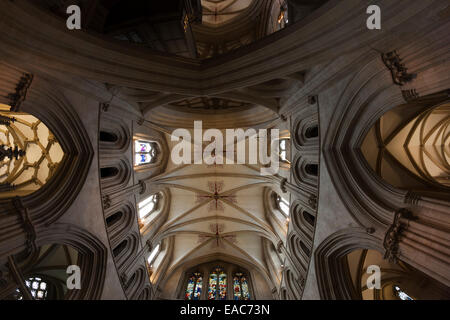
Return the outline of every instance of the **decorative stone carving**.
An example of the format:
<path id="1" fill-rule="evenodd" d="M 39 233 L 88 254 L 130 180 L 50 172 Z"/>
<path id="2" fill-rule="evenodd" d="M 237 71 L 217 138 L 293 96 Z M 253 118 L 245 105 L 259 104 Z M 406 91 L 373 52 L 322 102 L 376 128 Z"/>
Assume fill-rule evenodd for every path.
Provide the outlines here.
<path id="1" fill-rule="evenodd" d="M 145 181 L 141 180 L 139 181 L 140 189 L 139 193 L 141 194 L 144 194 L 146 190 L 146 185 Z"/>
<path id="2" fill-rule="evenodd" d="M 417 205 L 420 199 L 420 196 L 417 194 L 411 191 L 408 191 L 406 195 L 404 200 L 405 204 Z"/>
<path id="3" fill-rule="evenodd" d="M 20 215 L 22 219 L 24 228 L 27 234 L 27 247 L 30 253 L 31 252 L 36 252 L 37 248 L 35 241 L 36 239 L 36 232 L 35 228 L 28 211 L 23 205 L 22 201 L 19 197 L 15 197 L 13 200 L 13 204 L 16 209 Z"/>
<path id="4" fill-rule="evenodd" d="M 20 106 L 25 99 L 26 97 L 27 92 L 31 84 L 33 79 L 33 75 L 31 74 L 24 73 L 20 79 L 15 89 L 15 93 L 9 94 L 7 98 L 9 99 L 9 103 L 12 112 L 16 112 L 19 110 Z"/>
<path id="5" fill-rule="evenodd" d="M 142 126 L 144 124 L 145 120 L 144 118 L 140 118 L 137 120 L 137 124 L 140 126 Z"/>
<path id="6" fill-rule="evenodd" d="M 19 157 L 23 157 L 24 156 L 26 152 L 23 150 L 19 150 L 17 145 L 14 149 L 11 147 L 7 149 L 5 145 L 0 145 L 0 161 L 3 161 L 6 157 L 10 159 L 11 161 L 14 157 L 17 161 Z"/>
<path id="7" fill-rule="evenodd" d="M 280 189 L 281 189 L 283 193 L 286 193 L 287 192 L 286 183 L 287 183 L 287 179 L 285 178 L 283 178 L 280 183 Z"/>
<path id="8" fill-rule="evenodd" d="M 312 105 L 317 103 L 318 98 L 317 95 L 311 95 L 309 96 L 308 97 L 308 104 Z"/>
<path id="9" fill-rule="evenodd" d="M 277 251 L 280 253 L 282 253 L 283 243 L 281 240 L 277 243 Z"/>
<path id="10" fill-rule="evenodd" d="M 403 63 L 397 52 L 395 50 L 390 52 L 382 54 L 382 58 L 383 62 L 388 68 L 391 72 L 392 78 L 394 83 L 401 86 L 405 84 L 410 82 L 417 77 L 417 74 L 411 74 L 407 72 L 407 69 Z"/>
<path id="11" fill-rule="evenodd" d="M 317 196 L 315 195 L 311 195 L 308 200 L 308 204 L 310 205 L 312 209 L 317 209 Z"/>
<path id="12" fill-rule="evenodd" d="M 375 228 L 371 227 L 367 227 L 369 228 L 366 228 L 366 232 L 369 234 L 371 234 L 375 233 L 376 229 L 375 231 Z"/>
<path id="13" fill-rule="evenodd" d="M 383 243 L 383 245 L 386 251 L 385 252 L 384 259 L 388 259 L 391 263 L 397 263 L 400 254 L 399 249 L 399 244 L 402 233 L 407 229 L 408 225 L 408 221 L 414 219 L 413 214 L 409 210 L 402 208 L 395 213 L 393 224 L 389 228 L 386 233 Z"/>
<path id="14" fill-rule="evenodd" d="M 418 98 L 419 98 L 419 95 L 416 91 L 416 89 L 412 89 L 408 90 L 402 90 L 402 94 L 406 102 L 410 102 Z"/>
<path id="15" fill-rule="evenodd" d="M 9 126 L 11 122 L 15 122 L 17 120 L 13 117 L 9 117 L 1 115 L 0 116 L 0 125 L 2 125 Z"/>
<path id="16" fill-rule="evenodd" d="M 106 102 L 102 103 L 100 103 L 100 107 L 101 111 L 106 112 L 107 112 L 110 106 L 110 103 Z"/>
<path id="17" fill-rule="evenodd" d="M 112 202 L 109 196 L 110 195 L 105 195 L 107 196 L 103 196 L 103 205 L 104 209 L 107 209 L 111 207 L 111 202 Z"/>

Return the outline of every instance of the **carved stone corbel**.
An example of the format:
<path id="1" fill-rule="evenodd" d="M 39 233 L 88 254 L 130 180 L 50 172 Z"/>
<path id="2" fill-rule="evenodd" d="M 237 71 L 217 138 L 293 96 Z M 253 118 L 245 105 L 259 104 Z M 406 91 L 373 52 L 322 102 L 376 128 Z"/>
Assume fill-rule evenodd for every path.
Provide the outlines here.
<path id="1" fill-rule="evenodd" d="M 108 195 L 104 196 L 103 197 L 103 208 L 106 209 L 110 208 L 111 206 L 111 201 L 112 203 L 110 196 Z"/>
<path id="2" fill-rule="evenodd" d="M 141 180 L 140 182 L 139 180 L 140 189 L 139 193 L 142 195 L 143 194 L 146 192 L 146 185 L 145 181 Z"/>
<path id="3" fill-rule="evenodd" d="M 110 105 L 110 103 L 106 102 L 101 103 L 99 104 L 101 111 L 106 112 L 108 112 Z"/>
<path id="4" fill-rule="evenodd" d="M 406 195 L 405 194 L 404 203 L 407 204 L 416 205 L 418 204 L 420 200 L 420 196 L 417 194 L 411 191 L 408 191 Z"/>
<path id="5" fill-rule="evenodd" d="M 395 50 L 390 52 L 382 54 L 382 58 L 383 62 L 390 71 L 393 81 L 397 85 L 402 86 L 407 83 L 410 82 L 417 77 L 417 74 L 412 74 L 407 72 L 407 69 L 403 63 L 397 52 Z"/>
<path id="6" fill-rule="evenodd" d="M 9 117 L 1 115 L 0 116 L 0 125 L 3 125 L 8 126 L 12 123 L 10 122 L 14 123 L 16 120 L 17 119 L 13 117 Z"/>
<path id="7" fill-rule="evenodd" d="M 280 183 L 280 189 L 281 189 L 283 193 L 286 193 L 287 192 L 286 183 L 287 183 L 287 179 L 285 178 L 283 178 Z"/>
<path id="8" fill-rule="evenodd" d="M 308 104 L 312 105 L 316 104 L 318 99 L 317 95 L 311 95 L 309 96 L 308 97 Z"/>
<path id="9" fill-rule="evenodd" d="M 309 206 L 310 205 L 312 209 L 316 210 L 317 208 L 317 196 L 313 194 L 309 197 L 308 202 Z"/>
<path id="10" fill-rule="evenodd" d="M 402 95 L 406 102 L 410 102 L 415 100 L 419 98 L 420 97 L 416 90 L 417 89 L 411 89 L 407 90 L 402 90 Z"/>
<path id="11" fill-rule="evenodd" d="M 277 248 L 276 248 L 278 252 L 279 253 L 283 253 L 282 250 L 283 246 L 283 242 L 280 240 L 277 244 Z"/>
<path id="12" fill-rule="evenodd" d="M 385 249 L 384 259 L 388 259 L 389 262 L 396 263 L 398 262 L 400 252 L 399 249 L 399 244 L 402 234 L 408 227 L 410 220 L 414 220 L 415 218 L 409 210 L 402 208 L 395 213 L 394 220 L 392 224 L 388 229 L 386 233 L 384 238 L 383 245 Z"/>
<path id="13" fill-rule="evenodd" d="M 26 232 L 27 236 L 27 240 L 26 241 L 27 247 L 30 253 L 36 252 L 37 248 L 36 243 L 36 231 L 33 223 L 29 214 L 28 209 L 24 207 L 22 201 L 19 197 L 15 197 L 13 200 L 13 204 L 16 209 L 19 213 L 22 219 L 24 228 Z"/>
<path id="14" fill-rule="evenodd" d="M 27 94 L 27 92 L 31 84 L 33 79 L 33 75 L 32 74 L 24 73 L 20 79 L 15 89 L 15 93 L 9 94 L 8 94 L 7 98 L 9 99 L 9 103 L 12 112 L 17 112 L 25 99 Z"/>

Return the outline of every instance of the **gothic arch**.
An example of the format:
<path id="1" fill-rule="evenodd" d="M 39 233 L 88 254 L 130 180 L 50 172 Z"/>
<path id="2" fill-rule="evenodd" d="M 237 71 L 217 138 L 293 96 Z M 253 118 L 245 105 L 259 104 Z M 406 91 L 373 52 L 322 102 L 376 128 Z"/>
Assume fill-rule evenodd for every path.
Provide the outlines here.
<path id="1" fill-rule="evenodd" d="M 105 212 L 105 218 L 108 236 L 112 245 L 114 245 L 118 240 L 116 239 L 122 239 L 128 232 L 132 227 L 135 221 L 136 217 L 134 206 L 130 202 L 125 202 L 117 206 L 113 207 Z"/>
<path id="2" fill-rule="evenodd" d="M 335 112 L 324 142 L 324 153 L 325 161 L 331 177 L 340 195 L 353 217 L 362 225 L 366 227 L 384 227 L 392 221 L 393 211 L 411 202 L 408 190 L 401 190 L 388 184 L 377 176 L 368 165 L 360 149 L 361 144 L 368 131 L 380 117 L 395 106 L 405 104 L 405 99 L 400 89 L 392 83 L 391 75 L 378 54 L 372 53 L 370 62 L 358 71 L 349 83 L 346 89 L 342 94 L 336 109 L 342 112 Z M 444 83 L 438 81 L 439 75 L 435 77 L 428 75 L 429 82 L 415 80 L 417 91 L 424 90 L 438 92 L 444 89 Z M 411 107 L 426 106 L 418 99 L 410 101 Z M 445 90 L 439 97 L 449 99 Z M 372 199 L 369 206 L 367 199 Z M 357 124 L 354 119 L 359 116 Z M 424 97 L 425 103 L 428 98 Z"/>
<path id="3" fill-rule="evenodd" d="M 72 290 L 67 299 L 79 300 L 78 299 L 96 300 L 101 298 L 105 279 L 108 250 L 96 237 L 85 230 L 70 224 L 63 224 L 55 223 L 38 236 L 36 243 L 39 247 L 43 245 L 57 243 L 69 245 L 77 250 L 81 256 L 81 290 Z"/>
<path id="4" fill-rule="evenodd" d="M 139 267 L 133 274 L 126 282 L 125 287 L 126 296 L 131 300 L 135 300 L 139 298 L 139 297 L 143 292 L 142 293 L 143 288 L 146 284 L 148 279 L 147 270 L 143 267 Z"/>
<path id="5" fill-rule="evenodd" d="M 109 157 L 113 157 L 122 154 L 124 154 L 129 147 L 131 138 L 130 137 L 130 133 L 128 127 L 124 121 L 117 118 L 113 116 L 106 112 L 102 112 L 100 117 L 99 134 L 99 152 L 101 158 Z"/>
<path id="6" fill-rule="evenodd" d="M 318 160 L 318 155 L 310 155 L 301 153 L 296 156 L 293 162 L 293 175 L 295 180 L 299 185 L 303 186 L 308 190 L 317 190 L 317 186 L 319 177 Z M 311 170 L 308 169 L 311 168 Z"/>
<path id="7" fill-rule="evenodd" d="M 36 191 L 28 195 L 14 198 L 0 200 L 0 211 L 3 217 L 9 216 L 14 218 L 9 218 L 1 222 L 3 233 L 9 240 L 0 244 L 0 260 L 5 260 L 5 253 L 11 254 L 18 253 L 26 247 L 30 248 L 37 246 L 33 244 L 40 229 L 49 226 L 61 217 L 73 203 L 84 183 L 93 158 L 93 150 L 87 133 L 79 117 L 65 97 L 59 90 L 42 79 L 1 63 L 0 75 L 9 83 L 2 82 L 0 90 L 7 90 L 18 86 L 17 79 L 29 79 L 25 91 L 16 92 L 10 92 L 9 100 L 2 97 L 2 102 L 12 106 L 12 111 L 29 113 L 42 121 L 56 137 L 65 155 L 59 165 L 57 171 L 47 183 Z M 25 217 L 25 222 L 21 216 Z"/>
<path id="8" fill-rule="evenodd" d="M 317 104 L 314 104 L 302 109 L 301 111 L 296 114 L 295 119 L 293 125 L 293 142 L 295 147 L 300 151 L 305 151 L 313 149 L 318 150 L 319 146 L 319 120 L 318 115 Z"/>
<path id="9" fill-rule="evenodd" d="M 100 178 L 102 193 L 108 193 L 124 189 L 128 184 L 130 180 L 131 176 L 131 170 L 129 164 L 127 160 L 122 158 L 123 159 L 100 159 Z"/>
<path id="10" fill-rule="evenodd" d="M 348 254 L 357 249 L 372 249 L 383 253 L 382 241 L 373 235 L 368 234 L 366 230 L 359 228 L 349 228 L 337 232 L 326 238 L 316 249 L 314 254 L 315 258 L 315 268 L 318 286 L 321 299 L 334 300 L 345 300 L 360 299 L 360 297 L 354 289 L 345 259 Z"/>
<path id="11" fill-rule="evenodd" d="M 118 242 L 116 245 L 112 244 L 113 248 L 112 252 L 118 270 L 124 270 L 127 264 L 131 262 L 133 257 L 137 254 L 139 247 L 139 240 L 137 235 L 133 233 L 130 233 L 123 238 L 117 241 Z"/>

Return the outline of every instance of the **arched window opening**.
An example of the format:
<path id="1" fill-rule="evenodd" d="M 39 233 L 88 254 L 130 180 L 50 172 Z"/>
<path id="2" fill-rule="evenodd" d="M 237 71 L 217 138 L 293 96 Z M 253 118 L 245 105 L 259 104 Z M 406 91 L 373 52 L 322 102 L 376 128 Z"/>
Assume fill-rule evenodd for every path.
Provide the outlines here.
<path id="1" fill-rule="evenodd" d="M 315 125 L 311 127 L 308 127 L 305 132 L 305 137 L 308 139 L 317 138 L 319 133 L 318 126 L 319 125 Z"/>
<path id="2" fill-rule="evenodd" d="M 11 283 L 6 287 L 9 292 L 0 292 L 0 299 L 29 300 L 55 300 L 66 299 L 75 293 L 67 289 L 67 279 L 69 275 L 66 272 L 69 265 L 82 265 L 78 251 L 70 246 L 55 244 L 50 245 L 45 245 L 38 248 L 36 254 L 26 255 L 15 255 L 10 262 L 14 275 L 11 279 L 24 279 L 24 283 Z"/>
<path id="3" fill-rule="evenodd" d="M 210 273 L 209 281 L 208 296 L 208 300 L 226 300 L 227 294 L 227 276 L 224 272 L 222 268 L 218 267 L 216 267 L 214 271 Z"/>
<path id="4" fill-rule="evenodd" d="M 152 163 L 155 163 L 157 159 L 158 148 L 156 143 L 154 142 L 145 141 L 141 140 L 135 140 L 135 150 L 134 148 L 135 156 L 135 166 L 139 166 Z"/>
<path id="5" fill-rule="evenodd" d="M 250 300 L 250 296 L 249 287 L 248 283 L 247 278 L 244 274 L 245 273 L 237 272 L 239 273 L 235 273 L 233 280 L 233 284 L 234 300 Z"/>
<path id="6" fill-rule="evenodd" d="M 137 272 L 135 272 L 128 280 L 127 282 L 126 280 L 125 286 L 124 284 L 125 289 L 129 289 L 134 282 L 136 277 Z"/>
<path id="7" fill-rule="evenodd" d="M 100 169 L 100 174 L 102 179 L 107 178 L 113 177 L 117 175 L 119 173 L 119 169 L 115 167 L 105 167 Z"/>
<path id="8" fill-rule="evenodd" d="M 406 190 L 419 189 L 434 192 L 443 187 L 450 187 L 449 150 L 450 122 L 450 102 L 432 107 L 419 113 L 409 104 L 397 106 L 381 116 L 368 132 L 361 145 L 361 150 L 367 162 L 375 173 L 392 186 Z"/>
<path id="9" fill-rule="evenodd" d="M 315 217 L 311 214 L 305 210 L 304 210 L 302 214 L 305 221 L 307 222 L 312 226 L 314 226 L 315 222 Z"/>
<path id="10" fill-rule="evenodd" d="M 317 176 L 318 174 L 318 165 L 316 164 L 307 164 L 305 167 L 305 172 L 310 175 Z"/>
<path id="11" fill-rule="evenodd" d="M 280 139 L 279 142 L 279 149 L 280 159 L 282 162 L 289 163 L 288 146 L 290 139 Z"/>
<path id="12" fill-rule="evenodd" d="M 26 285 L 30 291 L 31 294 L 35 300 L 43 300 L 47 299 L 48 293 L 48 284 L 40 277 L 31 277 L 25 281 Z"/>
<path id="13" fill-rule="evenodd" d="M 222 261 L 210 261 L 196 266 L 191 269 L 187 270 L 182 279 L 182 285 L 178 296 L 186 300 L 248 300 L 253 299 L 255 295 L 253 291 L 251 280 L 248 276 L 248 271 L 240 266 Z"/>
<path id="14" fill-rule="evenodd" d="M 125 249 L 127 246 L 127 239 L 124 239 L 122 242 L 113 249 L 113 255 L 114 257 L 118 257 Z"/>
<path id="15" fill-rule="evenodd" d="M 147 262 L 150 268 L 153 266 L 153 263 L 157 257 L 160 252 L 161 248 L 159 243 L 151 252 L 147 260 Z"/>
<path id="16" fill-rule="evenodd" d="M 394 288 L 394 293 L 399 299 L 404 300 L 415 300 L 412 298 L 407 294 L 397 285 L 396 285 L 392 288 Z"/>
<path id="17" fill-rule="evenodd" d="M 116 142 L 118 140 L 118 136 L 115 134 L 110 132 L 104 131 L 100 131 L 100 141 L 109 142 Z"/>
<path id="18" fill-rule="evenodd" d="M 112 226 L 118 221 L 122 218 L 123 214 L 122 211 L 119 211 L 106 218 L 106 221 L 107 227 L 111 227 Z"/>
<path id="19" fill-rule="evenodd" d="M 309 248 L 301 241 L 300 242 L 300 246 L 304 253 L 309 257 L 310 257 L 310 253 L 311 253 Z"/>
<path id="20" fill-rule="evenodd" d="M 280 8 L 277 20 L 277 22 L 280 26 L 280 28 L 285 28 L 289 21 L 288 18 L 288 6 L 285 1 L 281 1 L 283 2 L 280 2 Z"/>
<path id="21" fill-rule="evenodd" d="M 139 223 L 141 228 L 150 222 L 151 219 L 149 219 L 153 212 L 154 213 L 158 208 L 158 204 L 161 197 L 162 196 L 158 193 L 150 196 L 140 202 L 138 206 L 139 210 L 138 209 L 139 215 Z"/>
<path id="22" fill-rule="evenodd" d="M 277 195 L 276 198 L 276 207 L 282 212 L 284 216 L 289 217 L 289 202 L 282 198 L 281 196 Z"/>
<path id="23" fill-rule="evenodd" d="M 391 262 L 383 257 L 383 253 L 379 251 L 371 249 L 355 249 L 341 258 L 334 258 L 333 262 L 338 261 L 337 265 L 333 266 L 333 269 L 327 270 L 327 273 L 336 275 L 332 281 L 337 294 L 334 298 L 341 299 L 352 299 L 375 300 L 449 300 L 450 294 L 446 285 L 430 277 L 424 273 L 403 261 Z M 377 266 L 382 273 L 380 287 L 376 288 L 371 288 L 366 284 L 373 281 L 372 275 L 374 266 Z M 342 278 L 338 280 L 338 273 L 347 273 L 348 277 Z M 354 287 L 356 292 L 352 294 Z"/>
<path id="24" fill-rule="evenodd" d="M 1 111 L 9 108 L 8 106 L 0 105 L 0 191 L 1 197 L 24 196 L 30 194 L 45 185 L 55 173 L 64 156 L 63 150 L 55 137 L 45 124 L 35 117 L 30 114 Z"/>
<path id="25" fill-rule="evenodd" d="M 189 277 L 185 294 L 185 300 L 200 300 L 201 295 L 202 291 L 202 286 L 203 278 L 201 273 L 199 272 L 195 272 Z"/>

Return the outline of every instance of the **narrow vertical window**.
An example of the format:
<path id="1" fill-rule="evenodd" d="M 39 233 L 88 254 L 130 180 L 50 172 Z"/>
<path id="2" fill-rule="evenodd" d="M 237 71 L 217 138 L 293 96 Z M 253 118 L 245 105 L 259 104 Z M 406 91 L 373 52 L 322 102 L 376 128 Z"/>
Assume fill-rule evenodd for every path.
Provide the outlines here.
<path id="1" fill-rule="evenodd" d="M 202 289 L 202 280 L 203 282 L 202 274 L 198 272 L 195 273 L 194 273 L 188 278 L 188 282 L 185 295 L 185 300 L 200 300 Z"/>
<path id="2" fill-rule="evenodd" d="M 288 157 L 288 148 L 289 139 L 281 139 L 280 141 L 279 139 L 279 144 L 280 160 L 284 162 L 289 162 Z"/>
<path id="3" fill-rule="evenodd" d="M 247 278 L 243 273 L 237 273 L 234 275 L 233 282 L 234 300 L 250 300 L 250 295 L 248 283 Z"/>
<path id="4" fill-rule="evenodd" d="M 135 165 L 138 166 L 156 162 L 157 152 L 157 148 L 156 143 L 145 141 L 139 140 L 135 140 Z"/>
<path id="5" fill-rule="evenodd" d="M 289 216 L 289 203 L 284 199 L 281 196 L 277 195 L 276 200 L 276 204 L 278 209 L 287 217 Z"/>
<path id="6" fill-rule="evenodd" d="M 139 218 L 142 220 L 146 218 L 153 212 L 157 209 L 157 205 L 159 200 L 159 194 L 154 194 L 145 199 L 139 203 Z"/>
<path id="7" fill-rule="evenodd" d="M 155 260 L 160 251 L 160 244 L 158 244 L 152 251 L 149 256 L 147 260 L 149 266 L 152 267 L 153 263 Z"/>
<path id="8" fill-rule="evenodd" d="M 222 268 L 217 267 L 210 275 L 209 281 L 208 296 L 208 300 L 226 300 L 227 286 L 227 275 L 223 272 Z"/>
<path id="9" fill-rule="evenodd" d="M 395 285 L 394 288 L 394 292 L 397 297 L 402 300 L 415 300 L 412 298 L 407 294 L 397 285 Z"/>

